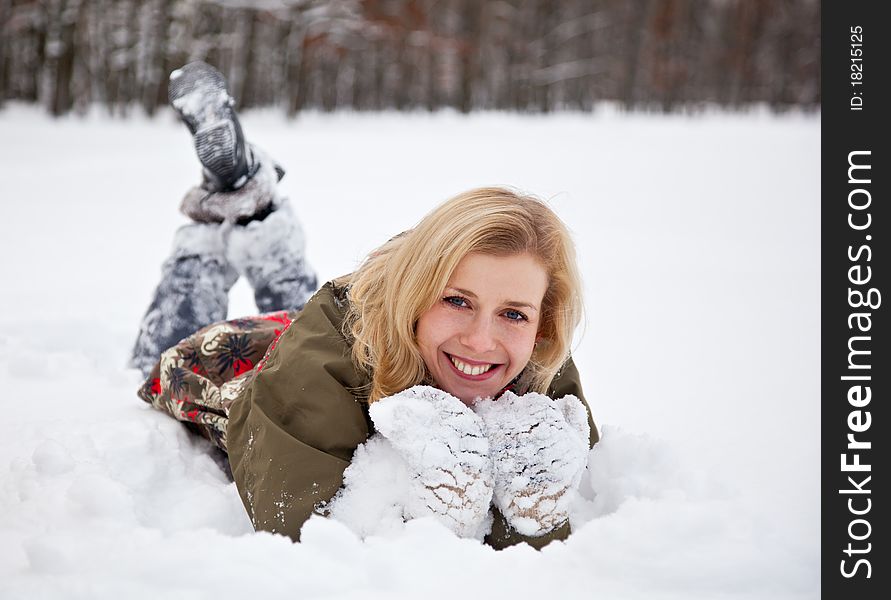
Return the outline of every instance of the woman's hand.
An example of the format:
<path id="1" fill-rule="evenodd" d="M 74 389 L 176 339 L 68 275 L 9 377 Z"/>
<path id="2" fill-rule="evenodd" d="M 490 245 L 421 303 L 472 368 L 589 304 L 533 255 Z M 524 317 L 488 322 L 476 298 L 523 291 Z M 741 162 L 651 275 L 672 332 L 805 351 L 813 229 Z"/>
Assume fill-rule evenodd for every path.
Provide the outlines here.
<path id="1" fill-rule="evenodd" d="M 540 536 L 556 528 L 567 521 L 571 492 L 577 488 L 587 462 L 589 430 L 585 408 L 579 399 L 570 394 L 556 401 L 537 393 L 528 393 L 523 396 L 518 396 L 508 391 L 496 400 L 480 400 L 473 409 L 483 419 L 495 470 L 494 502 L 511 526 L 523 535 Z"/>
<path id="2" fill-rule="evenodd" d="M 411 474 L 411 490 L 405 508 L 406 518 L 433 516 L 460 536 L 482 538 L 491 525 L 489 511 L 493 490 L 493 473 L 488 442 L 481 419 L 458 399 L 443 391 L 429 386 L 416 386 L 375 402 L 368 409 L 377 431 L 387 439 L 407 463 Z"/>

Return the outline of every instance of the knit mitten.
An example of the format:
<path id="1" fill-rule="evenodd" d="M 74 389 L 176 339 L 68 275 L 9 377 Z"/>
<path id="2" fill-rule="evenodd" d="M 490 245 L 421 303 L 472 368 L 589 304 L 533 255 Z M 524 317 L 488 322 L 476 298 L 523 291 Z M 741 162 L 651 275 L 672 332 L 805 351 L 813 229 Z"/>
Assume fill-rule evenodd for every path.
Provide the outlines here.
<path id="1" fill-rule="evenodd" d="M 483 420 L 494 465 L 494 502 L 510 526 L 526 536 L 540 536 L 560 526 L 567 520 L 569 504 L 579 484 L 587 462 L 589 431 L 586 410 L 579 399 L 570 394 L 556 401 L 536 392 L 520 396 L 508 391 L 496 400 L 489 399 L 481 400 L 474 405 L 474 410 Z"/>
<path id="2" fill-rule="evenodd" d="M 410 489 L 404 512 L 406 518 L 433 516 L 462 537 L 482 538 L 491 525 L 489 511 L 493 487 L 492 467 L 488 444 L 481 419 L 458 399 L 443 391 L 429 386 L 416 386 L 375 402 L 368 409 L 377 431 L 387 439 L 407 463 L 411 477 Z"/>

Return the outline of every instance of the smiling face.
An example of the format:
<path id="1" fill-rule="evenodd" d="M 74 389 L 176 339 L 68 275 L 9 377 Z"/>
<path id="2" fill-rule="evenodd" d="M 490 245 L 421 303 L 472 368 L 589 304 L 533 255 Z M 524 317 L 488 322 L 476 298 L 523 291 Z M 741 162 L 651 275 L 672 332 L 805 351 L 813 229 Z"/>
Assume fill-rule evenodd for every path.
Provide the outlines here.
<path id="1" fill-rule="evenodd" d="M 548 282 L 547 273 L 536 258 L 527 253 L 505 256 L 470 253 L 460 261 L 436 303 L 419 318 L 416 328 L 416 339 L 428 371 L 438 387 L 470 405 L 478 397 L 494 397 L 523 370 L 532 355 L 541 318 L 541 306 Z"/>

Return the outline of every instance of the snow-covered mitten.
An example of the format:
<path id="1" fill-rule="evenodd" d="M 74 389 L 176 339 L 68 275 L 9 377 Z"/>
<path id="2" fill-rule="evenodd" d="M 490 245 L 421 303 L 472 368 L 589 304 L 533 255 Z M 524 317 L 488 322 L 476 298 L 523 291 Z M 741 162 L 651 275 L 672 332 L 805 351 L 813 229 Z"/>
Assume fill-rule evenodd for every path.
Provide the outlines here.
<path id="1" fill-rule="evenodd" d="M 458 399 L 443 391 L 429 386 L 416 386 L 373 403 L 369 408 L 371 418 L 378 432 L 388 440 L 407 463 L 411 476 L 410 490 L 404 511 L 407 518 L 433 516 L 462 537 L 482 538 L 491 526 L 489 512 L 493 487 L 493 476 L 489 447 L 480 418 Z"/>
<path id="2" fill-rule="evenodd" d="M 305 259 L 305 237 L 300 223 L 286 199 L 278 199 L 270 214 L 261 220 L 254 220 L 244 225 L 233 225 L 226 229 L 226 255 L 230 263 L 247 278 L 254 290 L 256 305 L 260 312 L 300 309 L 317 289 L 317 275 Z"/>
<path id="3" fill-rule="evenodd" d="M 193 223 L 182 227 L 175 234 L 172 254 L 162 267 L 162 276 L 150 305 L 142 320 L 129 365 L 141 370 L 144 376 L 148 375 L 161 353 L 202 327 L 225 318 L 228 306 L 228 292 L 239 276 L 224 257 L 221 225 Z"/>
<path id="4" fill-rule="evenodd" d="M 523 535 L 538 536 L 557 528 L 567 520 L 572 494 L 578 487 L 587 462 L 589 431 L 586 411 L 580 400 L 570 394 L 558 400 L 533 392 L 520 396 L 508 391 L 498 398 L 481 400 L 474 405 L 474 411 L 483 419 L 493 461 L 495 478 L 494 502 L 510 526 Z"/>

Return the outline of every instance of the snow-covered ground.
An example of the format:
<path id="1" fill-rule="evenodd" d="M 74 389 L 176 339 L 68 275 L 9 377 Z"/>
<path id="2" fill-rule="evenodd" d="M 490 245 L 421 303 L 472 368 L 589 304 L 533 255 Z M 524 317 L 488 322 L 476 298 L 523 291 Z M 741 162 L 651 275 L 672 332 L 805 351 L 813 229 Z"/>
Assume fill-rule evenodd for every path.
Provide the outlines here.
<path id="1" fill-rule="evenodd" d="M 575 232 L 587 293 L 587 323 L 574 355 L 604 441 L 591 453 L 571 538 L 538 552 L 524 546 L 500 552 L 453 536 L 431 521 L 413 521 L 398 533 L 360 541 L 342 525 L 319 518 L 305 525 L 302 544 L 252 530 L 236 493 L 199 442 L 135 396 L 139 375 L 123 366 L 176 227 L 186 220 L 176 211 L 182 194 L 199 176 L 188 133 L 169 113 L 118 121 L 102 117 L 52 119 L 32 108 L 11 105 L 0 112 L 0 179 L 3 183 L 0 260 L 0 598 L 448 598 L 461 597 L 522 598 L 768 599 L 819 597 L 819 202 L 820 116 L 710 115 L 699 117 L 628 116 L 605 110 L 593 115 L 306 115 L 291 123 L 274 113 L 245 114 L 245 132 L 289 169 L 283 184 L 308 232 L 308 254 L 323 280 L 350 271 L 367 251 L 410 226 L 436 203 L 462 190 L 485 184 L 508 184 L 547 198 Z M 253 312 L 250 290 L 240 282 L 233 291 L 231 316 Z"/>

